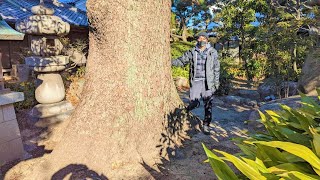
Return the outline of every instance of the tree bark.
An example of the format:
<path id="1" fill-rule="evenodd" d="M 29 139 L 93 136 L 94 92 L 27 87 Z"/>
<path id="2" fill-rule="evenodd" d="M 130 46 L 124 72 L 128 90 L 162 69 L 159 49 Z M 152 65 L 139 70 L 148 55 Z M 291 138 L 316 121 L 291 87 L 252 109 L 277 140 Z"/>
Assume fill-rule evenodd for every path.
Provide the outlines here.
<path id="1" fill-rule="evenodd" d="M 88 0 L 87 5 L 90 31 L 89 36 L 89 53 L 86 72 L 86 82 L 82 96 L 82 101 L 74 113 L 67 128 L 63 139 L 55 148 L 45 161 L 36 167 L 27 179 L 62 179 L 68 174 L 73 173 L 74 177 L 82 177 L 88 173 L 95 174 L 101 178 L 122 179 L 132 179 L 151 176 L 144 166 L 153 167 L 155 163 L 160 163 L 163 157 L 168 159 L 169 151 L 180 145 L 190 124 L 174 116 L 175 112 L 179 112 L 181 101 L 177 93 L 171 76 L 170 49 L 170 16 L 171 0 L 147 0 L 143 1 L 129 0 L 108 1 L 100 0 Z"/>

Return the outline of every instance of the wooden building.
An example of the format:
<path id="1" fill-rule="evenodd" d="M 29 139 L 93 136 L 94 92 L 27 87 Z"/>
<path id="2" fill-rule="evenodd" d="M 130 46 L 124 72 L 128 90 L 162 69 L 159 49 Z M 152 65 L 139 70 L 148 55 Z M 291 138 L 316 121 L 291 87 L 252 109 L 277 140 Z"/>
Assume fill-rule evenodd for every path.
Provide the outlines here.
<path id="1" fill-rule="evenodd" d="M 68 0 L 71 2 L 63 2 L 66 0 L 61 0 L 61 2 L 55 1 L 45 1 L 45 5 L 55 10 L 54 15 L 59 17 L 70 24 L 71 27 L 70 32 L 67 37 L 72 42 L 78 39 L 88 41 L 88 23 L 85 6 L 85 0 Z M 15 28 L 15 23 L 20 20 L 32 15 L 31 11 L 31 7 L 39 4 L 39 0 L 0 0 L 0 15 L 3 19 L 11 28 Z M 22 41 L 7 40 L 9 41 L 0 41 L 0 46 L 2 57 L 2 63 L 4 71 L 8 71 L 12 68 L 12 64 L 24 64 L 24 57 L 29 46 L 29 37 L 26 35 Z"/>

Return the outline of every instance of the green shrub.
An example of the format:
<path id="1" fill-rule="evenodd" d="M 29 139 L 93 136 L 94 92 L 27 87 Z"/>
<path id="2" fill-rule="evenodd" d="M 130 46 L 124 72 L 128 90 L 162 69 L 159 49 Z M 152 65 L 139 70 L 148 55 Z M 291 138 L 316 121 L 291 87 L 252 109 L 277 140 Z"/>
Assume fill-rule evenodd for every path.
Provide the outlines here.
<path id="1" fill-rule="evenodd" d="M 194 47 L 194 43 L 185 42 L 177 41 L 178 42 L 173 42 L 171 45 L 171 58 L 172 60 L 176 59 L 180 57 L 187 51 L 193 47 Z M 188 79 L 189 79 L 189 66 L 185 67 L 172 67 L 172 74 L 173 78 L 180 77 L 184 77 Z"/>
<path id="2" fill-rule="evenodd" d="M 250 73 L 253 77 L 254 78 L 255 78 L 259 80 L 265 76 L 267 69 L 267 58 L 265 57 L 260 57 L 258 58 L 249 60 L 248 64 L 248 68 L 250 72 Z"/>
<path id="3" fill-rule="evenodd" d="M 208 161 L 219 179 L 240 179 L 224 161 L 230 162 L 245 176 L 250 179 L 320 179 L 320 121 L 320 106 L 318 102 L 311 98 L 301 94 L 302 104 L 302 108 L 296 110 L 284 105 L 280 106 L 284 110 L 280 112 L 268 111 L 264 114 L 260 112 L 261 120 L 268 132 L 267 134 L 254 134 L 249 138 L 238 140 L 237 144 L 242 152 L 237 156 L 232 155 L 222 151 L 216 150 L 211 151 L 203 145 L 205 151 L 208 157 Z M 218 157 L 214 152 L 221 154 L 224 157 Z M 319 98 L 320 101 L 320 90 L 318 90 Z"/>
<path id="4" fill-rule="evenodd" d="M 34 82 L 32 82 L 26 81 L 28 82 L 14 83 L 7 83 L 4 85 L 12 91 L 21 92 L 25 93 L 24 94 L 24 100 L 20 102 L 18 102 L 14 104 L 15 108 L 19 110 L 32 108 L 34 106 L 38 103 L 37 102 L 35 98 L 35 86 Z"/>
<path id="5" fill-rule="evenodd" d="M 230 57 L 225 57 L 227 58 L 220 58 L 220 80 L 219 78 L 220 85 L 219 89 L 214 93 L 217 95 L 227 95 L 232 87 L 232 85 L 231 80 L 234 79 L 234 76 L 230 70 L 233 66 L 233 63 L 234 59 Z"/>
<path id="6" fill-rule="evenodd" d="M 171 58 L 174 59 L 175 59 L 182 56 L 183 54 L 184 53 L 189 50 L 193 47 L 194 47 L 194 43 L 188 42 L 176 41 L 178 42 L 175 42 L 171 43 Z"/>
<path id="7" fill-rule="evenodd" d="M 187 65 L 186 67 L 172 67 L 172 74 L 173 78 L 180 77 L 184 77 L 188 79 L 189 79 L 189 67 L 191 66 Z"/>
<path id="8" fill-rule="evenodd" d="M 75 78 L 83 78 L 85 75 L 86 71 L 86 67 L 85 66 L 81 66 L 77 68 L 75 72 L 70 75 L 70 76 L 66 78 L 69 82 L 70 81 Z"/>

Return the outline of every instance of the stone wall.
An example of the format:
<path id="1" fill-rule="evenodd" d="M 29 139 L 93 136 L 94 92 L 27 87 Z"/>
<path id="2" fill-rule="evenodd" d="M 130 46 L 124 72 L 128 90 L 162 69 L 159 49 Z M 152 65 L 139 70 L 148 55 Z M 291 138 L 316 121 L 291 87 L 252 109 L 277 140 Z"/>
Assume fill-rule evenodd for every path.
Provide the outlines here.
<path id="1" fill-rule="evenodd" d="M 24 98 L 23 93 L 11 92 L 9 93 L 0 95 L 0 166 L 5 163 L 12 160 L 22 158 L 24 153 L 22 141 L 19 128 L 17 121 L 13 103 L 14 102 L 22 101 Z"/>

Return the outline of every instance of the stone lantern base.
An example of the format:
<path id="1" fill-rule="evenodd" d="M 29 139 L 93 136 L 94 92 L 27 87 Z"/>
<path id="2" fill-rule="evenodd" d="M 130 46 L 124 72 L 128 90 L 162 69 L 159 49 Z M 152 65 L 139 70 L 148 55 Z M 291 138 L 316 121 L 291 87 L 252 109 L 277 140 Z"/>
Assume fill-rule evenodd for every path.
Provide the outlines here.
<path id="1" fill-rule="evenodd" d="M 39 104 L 32 108 L 31 114 L 32 116 L 37 118 L 46 119 L 53 123 L 56 122 L 63 120 L 69 117 L 73 111 L 74 109 L 74 108 L 71 103 L 70 103 L 67 101 L 61 101 L 61 102 L 49 104 Z"/>

